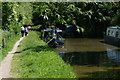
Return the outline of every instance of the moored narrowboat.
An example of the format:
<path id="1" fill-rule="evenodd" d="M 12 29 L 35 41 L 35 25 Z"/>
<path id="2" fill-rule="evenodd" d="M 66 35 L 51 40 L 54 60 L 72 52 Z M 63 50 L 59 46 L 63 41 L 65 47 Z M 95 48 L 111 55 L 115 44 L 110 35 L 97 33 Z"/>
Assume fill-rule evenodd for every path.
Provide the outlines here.
<path id="1" fill-rule="evenodd" d="M 106 33 L 105 38 L 105 42 L 109 44 L 115 45 L 120 47 L 120 27 L 118 26 L 111 26 L 113 27 L 108 27 Z"/>

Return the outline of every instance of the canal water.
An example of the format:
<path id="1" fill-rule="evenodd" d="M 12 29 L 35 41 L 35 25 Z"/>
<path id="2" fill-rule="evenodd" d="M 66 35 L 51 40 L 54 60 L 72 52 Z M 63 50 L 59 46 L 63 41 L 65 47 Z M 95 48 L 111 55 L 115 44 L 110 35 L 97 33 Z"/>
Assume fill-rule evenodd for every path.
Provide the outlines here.
<path id="1" fill-rule="evenodd" d="M 120 47 L 113 46 L 108 44 L 104 43 L 104 40 L 100 39 L 95 39 L 79 38 L 73 39 L 71 38 L 67 38 L 69 39 L 65 39 L 65 42 L 64 47 L 55 49 L 55 50 L 66 63 L 70 64 L 78 78 L 120 78 Z"/>

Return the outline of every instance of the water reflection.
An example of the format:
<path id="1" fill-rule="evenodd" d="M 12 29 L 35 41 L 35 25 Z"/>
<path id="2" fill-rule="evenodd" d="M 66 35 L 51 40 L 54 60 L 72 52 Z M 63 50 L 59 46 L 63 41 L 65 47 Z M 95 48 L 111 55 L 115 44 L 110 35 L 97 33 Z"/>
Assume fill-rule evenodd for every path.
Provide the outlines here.
<path id="1" fill-rule="evenodd" d="M 108 58 L 114 61 L 115 62 L 119 62 L 120 64 L 120 50 L 107 49 L 107 54 Z"/>
<path id="2" fill-rule="evenodd" d="M 103 52 L 107 50 L 108 49 L 120 49 L 120 48 L 119 48 L 115 46 L 110 45 L 103 43 L 105 41 L 102 39 L 95 39 L 81 38 L 83 39 L 79 38 L 77 39 L 73 39 L 69 38 L 71 39 L 65 39 L 65 42 L 64 47 L 67 51 L 65 52 Z"/>
<path id="3" fill-rule="evenodd" d="M 107 78 L 120 78 L 119 76 L 120 72 L 120 48 L 118 47 L 117 47 L 103 43 L 100 42 L 103 40 L 99 39 L 87 39 L 83 38 L 81 39 L 65 39 L 64 49 L 60 48 L 62 49 L 56 49 L 57 52 L 59 52 L 59 54 L 63 60 L 67 63 L 68 63 L 73 67 L 74 71 L 79 78 L 87 77 L 90 78 L 102 78 L 100 77 Z"/>
<path id="4" fill-rule="evenodd" d="M 75 52 L 63 53 L 59 53 L 59 54 L 64 61 L 72 65 L 82 65 L 97 66 L 115 66 L 115 65 L 119 66 L 120 60 L 120 50 L 116 50 L 108 49 L 107 51 L 103 52 Z M 116 62 L 118 63 L 115 63 Z"/>
<path id="5" fill-rule="evenodd" d="M 102 78 L 100 77 L 107 78 L 120 78 L 119 73 L 120 75 L 120 50 L 116 50 L 108 49 L 107 51 L 101 52 L 75 52 L 63 53 L 59 53 L 59 54 L 63 60 L 67 63 L 68 63 L 73 67 L 74 71 L 79 78 L 82 78 L 86 77 L 91 78 Z"/>

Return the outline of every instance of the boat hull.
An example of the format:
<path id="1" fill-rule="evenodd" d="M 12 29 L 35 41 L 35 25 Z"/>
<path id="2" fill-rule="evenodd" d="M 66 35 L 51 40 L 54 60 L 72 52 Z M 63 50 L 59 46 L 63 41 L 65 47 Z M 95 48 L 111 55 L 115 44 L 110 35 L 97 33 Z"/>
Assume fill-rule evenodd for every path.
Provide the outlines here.
<path id="1" fill-rule="evenodd" d="M 105 43 L 106 43 L 120 47 L 120 39 L 115 37 L 107 36 L 105 36 Z"/>

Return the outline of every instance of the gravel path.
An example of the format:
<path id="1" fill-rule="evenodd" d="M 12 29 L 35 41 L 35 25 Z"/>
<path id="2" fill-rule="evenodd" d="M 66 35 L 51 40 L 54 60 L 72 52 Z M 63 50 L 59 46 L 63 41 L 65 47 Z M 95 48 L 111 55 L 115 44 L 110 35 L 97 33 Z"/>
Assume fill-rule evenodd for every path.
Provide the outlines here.
<path id="1" fill-rule="evenodd" d="M 21 37 L 15 44 L 13 48 L 4 59 L 1 63 L 0 68 L 0 79 L 5 78 L 9 78 L 10 74 L 9 73 L 11 69 L 11 66 L 12 58 L 17 49 L 18 46 L 23 39 L 25 37 Z"/>

